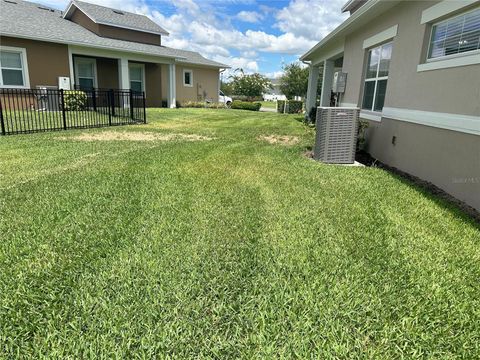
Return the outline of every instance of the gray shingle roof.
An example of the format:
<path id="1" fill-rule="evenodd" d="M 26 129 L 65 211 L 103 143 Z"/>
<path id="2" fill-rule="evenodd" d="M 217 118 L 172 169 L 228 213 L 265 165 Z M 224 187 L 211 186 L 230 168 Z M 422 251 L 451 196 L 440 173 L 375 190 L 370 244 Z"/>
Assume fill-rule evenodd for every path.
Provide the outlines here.
<path id="1" fill-rule="evenodd" d="M 68 19 L 69 19 L 74 7 L 76 7 L 86 14 L 91 20 L 98 24 L 102 24 L 137 30 L 159 34 L 168 35 L 168 32 L 146 16 L 124 11 L 93 4 L 81 1 L 73 0 L 67 8 L 67 12 L 63 15 Z"/>
<path id="2" fill-rule="evenodd" d="M 18 37 L 60 43 L 129 52 L 161 57 L 174 58 L 181 62 L 186 62 L 194 64 L 224 68 L 229 66 L 205 58 L 196 52 L 186 51 L 163 46 L 152 45 L 101 37 L 77 24 L 63 18 L 61 11 L 51 9 L 44 10 L 45 6 L 35 3 L 19 0 L 10 0 L 16 4 L 0 0 L 0 35 L 5 36 Z"/>

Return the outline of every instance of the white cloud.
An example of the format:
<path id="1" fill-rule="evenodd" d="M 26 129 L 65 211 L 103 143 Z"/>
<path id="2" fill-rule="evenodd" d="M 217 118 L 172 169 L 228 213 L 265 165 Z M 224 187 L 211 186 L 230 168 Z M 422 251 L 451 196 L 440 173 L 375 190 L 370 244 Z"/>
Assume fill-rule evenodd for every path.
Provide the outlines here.
<path id="1" fill-rule="evenodd" d="M 274 26 L 286 33 L 289 33 L 297 37 L 302 37 L 317 42 L 323 38 L 344 20 L 349 16 L 342 14 L 340 9 L 346 0 L 292 0 L 287 7 L 280 10 L 276 15 L 277 22 Z"/>
<path id="2" fill-rule="evenodd" d="M 237 14 L 236 18 L 244 22 L 252 23 L 256 23 L 263 19 L 264 17 L 265 16 L 257 12 L 251 11 L 241 11 Z"/>

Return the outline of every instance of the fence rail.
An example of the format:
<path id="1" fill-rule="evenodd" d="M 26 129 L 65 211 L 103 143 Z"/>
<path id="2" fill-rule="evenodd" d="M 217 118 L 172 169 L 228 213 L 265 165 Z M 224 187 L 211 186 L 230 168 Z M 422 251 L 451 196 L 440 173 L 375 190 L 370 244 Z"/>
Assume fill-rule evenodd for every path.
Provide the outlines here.
<path id="1" fill-rule="evenodd" d="M 0 89 L 0 115 L 1 135 L 5 135 L 60 130 L 146 123 L 145 92 L 137 92 L 130 90 L 107 89 L 69 90 L 38 88 L 36 89 Z"/>

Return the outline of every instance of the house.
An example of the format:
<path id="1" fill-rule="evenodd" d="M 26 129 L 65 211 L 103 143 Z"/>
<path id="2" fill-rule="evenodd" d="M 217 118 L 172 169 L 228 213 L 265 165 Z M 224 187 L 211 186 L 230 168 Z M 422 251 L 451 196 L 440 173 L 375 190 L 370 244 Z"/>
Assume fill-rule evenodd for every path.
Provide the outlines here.
<path id="1" fill-rule="evenodd" d="M 270 79 L 271 85 L 272 83 L 272 88 L 267 90 L 267 91 L 263 96 L 263 97 L 265 101 L 269 101 L 286 100 L 286 97 L 282 92 L 280 88 L 280 83 L 279 79 Z"/>
<path id="2" fill-rule="evenodd" d="M 30 2 L 18 0 L 0 0 L 0 88 L 20 88 L 59 87 L 59 81 L 73 88 L 100 88 L 131 89 L 145 92 L 147 106 L 159 107 L 166 103 L 170 107 L 175 107 L 176 102 L 193 101 L 208 99 L 218 102 L 219 86 L 219 72 L 229 66 L 205 58 L 196 52 L 176 49 L 162 45 L 162 37 L 167 36 L 168 32 L 146 16 L 131 13 L 75 0 L 71 2 L 63 12 Z"/>
<path id="3" fill-rule="evenodd" d="M 465 0 L 429 1 L 417 1 L 349 0 L 341 10 L 350 12 L 351 16 L 300 58 L 310 65 L 307 109 L 315 107 L 317 82 L 320 75 L 323 79 L 323 88 L 320 97 L 321 106 L 329 106 L 334 73 L 338 71 L 346 73 L 345 91 L 338 96 L 340 106 L 361 108 L 360 117 L 370 123 L 366 134 L 367 150 L 373 157 L 391 166 L 430 182 L 480 211 L 480 1 Z"/>

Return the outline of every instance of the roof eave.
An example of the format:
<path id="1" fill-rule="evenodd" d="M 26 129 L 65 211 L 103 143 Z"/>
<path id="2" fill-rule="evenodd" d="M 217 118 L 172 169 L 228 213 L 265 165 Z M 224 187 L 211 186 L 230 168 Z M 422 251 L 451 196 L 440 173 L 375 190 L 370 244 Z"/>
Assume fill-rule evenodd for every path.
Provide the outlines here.
<path id="1" fill-rule="evenodd" d="M 342 23 L 312 48 L 300 57 L 300 61 L 310 61 L 313 54 L 321 49 L 328 44 L 334 41 L 338 41 L 340 36 L 344 36 L 353 31 L 352 27 L 360 20 L 368 20 L 370 16 L 373 18 L 378 16 L 378 12 L 374 12 L 374 10 L 380 9 L 380 13 L 393 6 L 401 0 L 382 1 L 384 0 L 370 0 L 361 7 Z"/>

